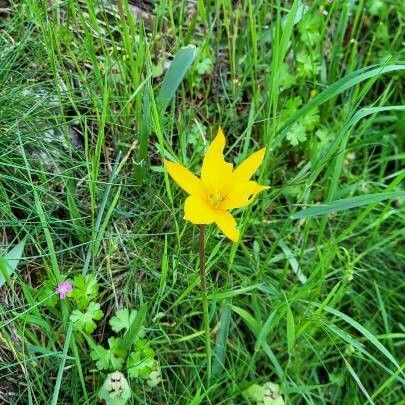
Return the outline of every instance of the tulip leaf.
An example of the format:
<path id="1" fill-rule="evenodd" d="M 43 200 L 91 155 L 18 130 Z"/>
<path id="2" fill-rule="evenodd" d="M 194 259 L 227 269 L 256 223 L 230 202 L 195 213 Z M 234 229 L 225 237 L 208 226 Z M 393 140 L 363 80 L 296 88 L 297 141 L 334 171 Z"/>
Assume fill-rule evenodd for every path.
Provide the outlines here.
<path id="1" fill-rule="evenodd" d="M 217 376 L 225 370 L 225 358 L 228 339 L 229 330 L 231 318 L 231 311 L 228 304 L 226 303 L 223 308 L 220 320 L 218 333 L 215 346 L 214 352 L 214 356 L 212 370 L 213 375 Z"/>
<path id="2" fill-rule="evenodd" d="M 164 112 L 174 95 L 177 89 L 184 77 L 187 71 L 193 62 L 196 56 L 196 48 L 193 44 L 188 46 L 181 48 L 172 61 L 169 68 L 164 77 L 157 100 L 158 104 Z"/>

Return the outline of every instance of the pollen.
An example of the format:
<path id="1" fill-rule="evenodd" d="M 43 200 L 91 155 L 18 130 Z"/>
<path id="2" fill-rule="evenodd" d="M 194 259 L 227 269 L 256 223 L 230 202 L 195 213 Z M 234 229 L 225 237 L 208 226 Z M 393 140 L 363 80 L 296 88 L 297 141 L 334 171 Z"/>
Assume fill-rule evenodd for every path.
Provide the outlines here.
<path id="1" fill-rule="evenodd" d="M 212 207 L 216 208 L 225 198 L 225 196 L 218 192 L 216 192 L 209 195 L 209 202 Z"/>

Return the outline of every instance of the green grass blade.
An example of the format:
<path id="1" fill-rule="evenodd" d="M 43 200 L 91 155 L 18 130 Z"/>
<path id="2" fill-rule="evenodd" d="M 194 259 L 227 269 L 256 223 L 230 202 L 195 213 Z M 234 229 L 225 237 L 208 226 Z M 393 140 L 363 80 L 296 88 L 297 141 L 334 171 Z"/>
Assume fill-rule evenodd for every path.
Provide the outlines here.
<path id="1" fill-rule="evenodd" d="M 255 334 L 259 333 L 260 329 L 260 325 L 258 321 L 247 311 L 246 310 L 235 305 L 230 305 L 230 308 L 237 314 L 241 317 L 246 324 L 252 331 Z"/>
<path id="2" fill-rule="evenodd" d="M 347 368 L 361 390 L 368 400 L 370 404 L 374 404 L 374 402 L 371 398 L 355 371 L 350 364 L 344 357 L 343 359 L 345 364 Z"/>
<path id="3" fill-rule="evenodd" d="M 372 344 L 394 365 L 399 370 L 401 367 L 391 353 L 386 349 L 384 345 L 382 345 L 376 337 L 363 326 L 355 320 L 347 315 L 336 309 L 326 306 L 325 311 L 330 313 L 345 321 L 345 322 L 349 324 L 359 332 Z"/>
<path id="4" fill-rule="evenodd" d="M 146 303 L 141 305 L 133 322 L 124 336 L 122 340 L 121 347 L 124 351 L 128 351 L 128 350 L 132 345 L 136 339 L 143 325 L 146 318 L 147 311 L 147 307 Z"/>
<path id="5" fill-rule="evenodd" d="M 369 66 L 351 73 L 329 86 L 322 92 L 307 103 L 301 108 L 291 115 L 291 116 L 278 131 L 280 136 L 284 136 L 284 134 L 290 125 L 296 121 L 299 118 L 339 94 L 349 89 L 366 80 L 388 73 L 403 70 L 405 70 L 405 63 L 396 63 L 398 64 Z"/>
<path id="6" fill-rule="evenodd" d="M 241 288 L 234 290 L 228 291 L 211 294 L 207 297 L 211 300 L 221 300 L 237 296 L 243 294 L 244 294 L 250 291 L 255 290 L 259 287 L 260 287 L 260 284 L 256 284 L 251 286 Z"/>
<path id="7" fill-rule="evenodd" d="M 287 345 L 287 349 L 290 356 L 292 355 L 295 339 L 295 324 L 293 314 L 291 310 L 290 306 L 286 298 L 287 319 L 286 317 L 287 323 L 286 322 L 287 329 L 286 327 Z"/>
<path id="8" fill-rule="evenodd" d="M 334 201 L 327 204 L 311 207 L 300 211 L 291 216 L 292 219 L 299 219 L 319 216 L 329 214 L 334 212 L 343 211 L 355 208 L 380 202 L 390 199 L 401 197 L 405 196 L 405 191 L 399 191 L 395 192 L 379 193 L 367 194 Z"/>

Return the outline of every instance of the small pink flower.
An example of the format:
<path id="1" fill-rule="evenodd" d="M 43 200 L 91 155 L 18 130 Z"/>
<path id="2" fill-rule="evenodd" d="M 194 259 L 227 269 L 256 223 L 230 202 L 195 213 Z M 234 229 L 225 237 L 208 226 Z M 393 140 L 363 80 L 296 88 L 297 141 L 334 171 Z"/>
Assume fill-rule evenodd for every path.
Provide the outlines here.
<path id="1" fill-rule="evenodd" d="M 73 289 L 73 287 L 71 283 L 67 281 L 62 281 L 64 282 L 59 283 L 56 289 L 56 293 L 58 293 L 60 298 L 61 299 L 65 299 L 68 293 L 69 294 Z"/>

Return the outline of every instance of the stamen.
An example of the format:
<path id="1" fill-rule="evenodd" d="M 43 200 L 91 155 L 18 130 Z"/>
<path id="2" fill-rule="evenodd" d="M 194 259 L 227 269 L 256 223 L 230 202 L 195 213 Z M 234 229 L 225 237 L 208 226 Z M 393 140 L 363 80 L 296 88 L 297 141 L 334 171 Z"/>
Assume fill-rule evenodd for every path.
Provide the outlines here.
<path id="1" fill-rule="evenodd" d="M 214 193 L 212 193 L 209 197 L 209 201 L 211 206 L 215 208 L 225 199 L 225 196 L 218 192 Z"/>

